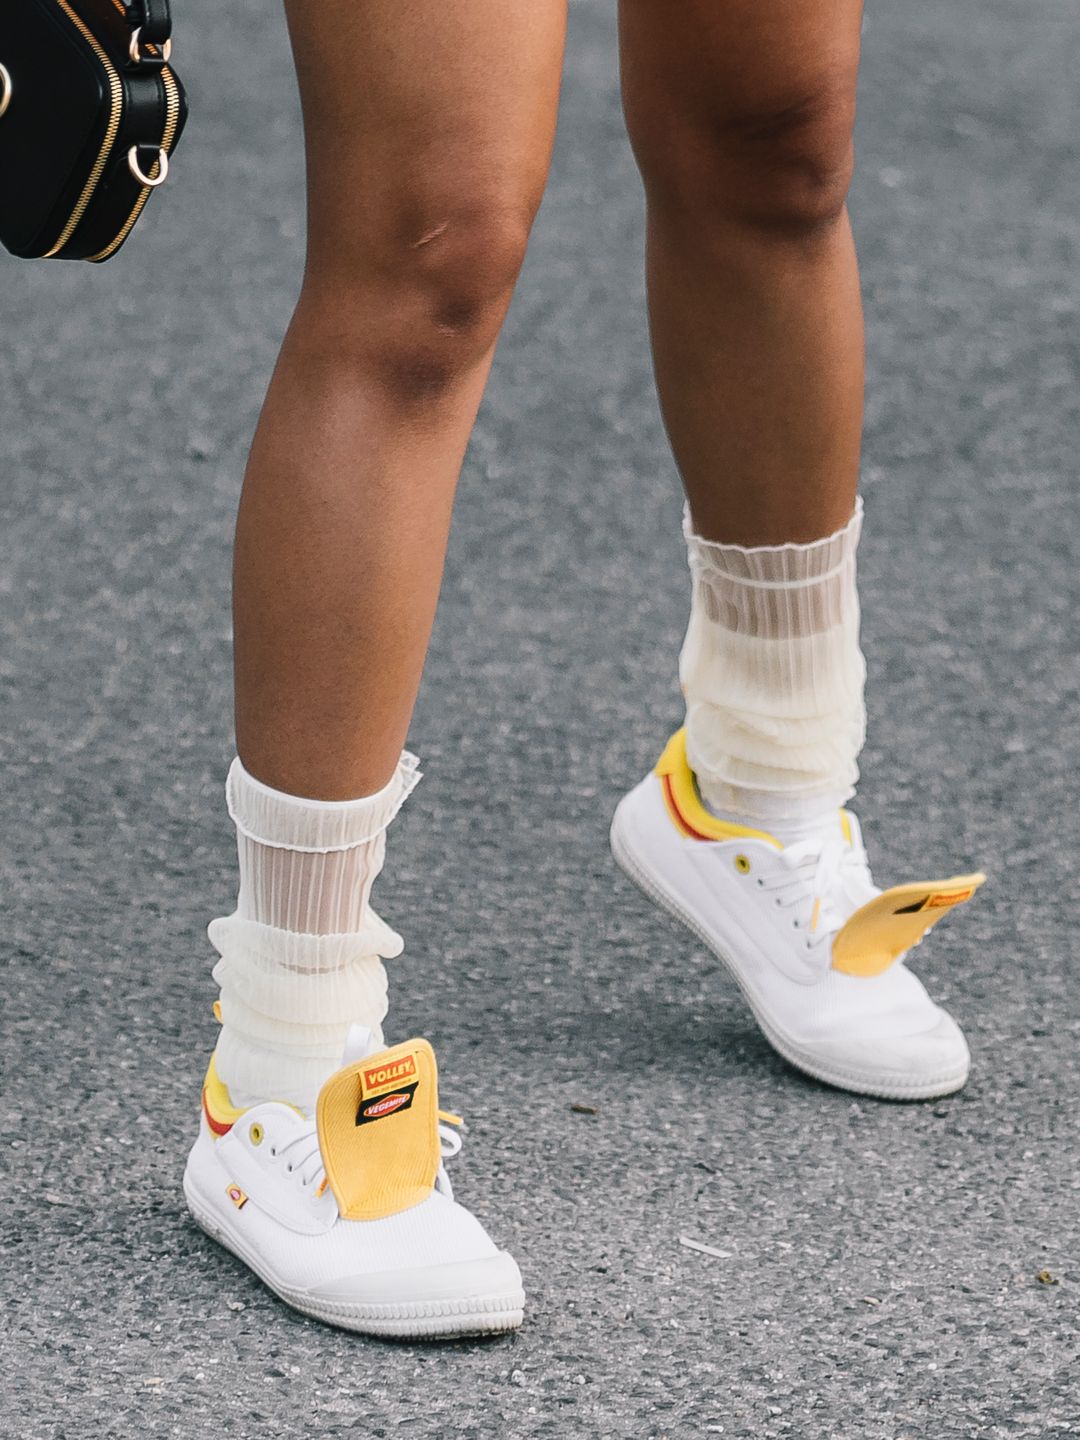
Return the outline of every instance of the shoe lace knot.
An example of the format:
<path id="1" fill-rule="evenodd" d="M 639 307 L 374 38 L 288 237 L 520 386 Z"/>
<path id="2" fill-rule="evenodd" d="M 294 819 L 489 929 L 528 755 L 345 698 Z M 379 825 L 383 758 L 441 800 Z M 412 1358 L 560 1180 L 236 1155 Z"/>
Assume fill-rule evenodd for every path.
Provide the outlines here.
<path id="1" fill-rule="evenodd" d="M 839 833 L 821 837 L 809 837 L 786 846 L 779 854 L 779 866 L 773 874 L 760 880 L 760 885 L 773 892 L 776 905 L 792 910 L 792 926 L 803 931 L 805 948 L 817 959 L 828 960 L 832 939 L 847 920 L 849 908 L 845 901 L 844 881 L 847 875 L 864 877 L 867 872 L 866 854 L 861 845 L 846 841 Z"/>
<path id="2" fill-rule="evenodd" d="M 314 1187 L 315 1197 L 320 1198 L 326 1191 L 328 1180 L 322 1158 L 316 1123 L 313 1119 L 286 1142 L 270 1148 L 271 1158 L 284 1160 L 287 1173 L 295 1174 L 302 1188 Z M 438 1126 L 442 1161 L 453 1158 L 460 1152 L 463 1142 L 459 1131 L 467 1128 L 460 1116 L 439 1110 Z M 441 1163 L 437 1183 L 448 1190 L 449 1184 Z"/>

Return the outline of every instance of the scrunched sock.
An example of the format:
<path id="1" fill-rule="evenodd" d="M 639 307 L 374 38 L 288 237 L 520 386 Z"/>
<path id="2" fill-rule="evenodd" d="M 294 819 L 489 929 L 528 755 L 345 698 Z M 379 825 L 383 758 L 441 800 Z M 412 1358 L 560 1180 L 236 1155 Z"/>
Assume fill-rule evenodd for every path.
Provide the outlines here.
<path id="1" fill-rule="evenodd" d="M 367 1027 L 378 1040 L 387 1008 L 387 977 L 381 960 L 397 957 L 403 947 L 402 938 L 379 918 L 369 903 L 372 886 L 385 861 L 386 829 L 420 778 L 417 758 L 405 751 L 390 782 L 376 794 L 338 803 L 307 799 L 272 789 L 250 775 L 236 757 L 225 781 L 228 810 L 237 828 L 240 886 L 235 912 L 211 921 L 207 932 L 220 957 L 212 973 L 220 988 L 220 1032 L 214 1063 L 235 1104 L 248 1105 L 267 1098 L 284 1101 L 311 1112 L 322 1084 L 339 1066 L 346 1034 L 353 1022 Z"/>
<path id="2" fill-rule="evenodd" d="M 680 677 L 686 701 L 687 753 L 705 803 L 718 815 L 753 820 L 797 833 L 850 800 L 858 777 L 857 757 L 865 736 L 865 665 L 859 642 L 859 606 L 856 582 L 856 552 L 863 515 L 861 498 L 849 523 L 838 532 L 808 544 L 749 547 L 706 541 L 694 533 L 688 509 L 683 518 L 693 584 L 690 621 L 680 656 Z"/>

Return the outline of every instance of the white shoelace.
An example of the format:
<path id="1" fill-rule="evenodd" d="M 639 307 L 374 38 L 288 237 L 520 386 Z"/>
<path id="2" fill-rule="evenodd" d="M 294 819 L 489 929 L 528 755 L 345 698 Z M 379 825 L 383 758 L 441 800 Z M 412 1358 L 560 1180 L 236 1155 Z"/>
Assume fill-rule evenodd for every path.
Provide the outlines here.
<path id="1" fill-rule="evenodd" d="M 832 834 L 827 837 L 812 837 L 786 846 L 779 854 L 781 868 L 774 874 L 758 878 L 758 885 L 774 894 L 775 904 L 785 908 L 798 908 L 792 919 L 793 927 L 803 931 L 805 947 L 818 960 L 831 954 L 829 943 L 848 917 L 842 908 L 842 880 L 845 869 L 866 876 L 866 853 L 861 846 L 846 843 L 840 834 Z"/>
<path id="2" fill-rule="evenodd" d="M 327 1179 L 319 1145 L 316 1121 L 311 1120 L 307 1126 L 290 1140 L 280 1147 L 271 1147 L 270 1153 L 272 1157 L 285 1159 L 286 1172 L 298 1174 L 300 1185 L 306 1189 L 313 1184 L 320 1191 Z M 440 1121 L 438 1127 L 443 1161 L 455 1157 L 462 1148 L 462 1138 L 453 1127 Z M 445 1189 L 449 1187 L 441 1165 L 436 1184 Z"/>

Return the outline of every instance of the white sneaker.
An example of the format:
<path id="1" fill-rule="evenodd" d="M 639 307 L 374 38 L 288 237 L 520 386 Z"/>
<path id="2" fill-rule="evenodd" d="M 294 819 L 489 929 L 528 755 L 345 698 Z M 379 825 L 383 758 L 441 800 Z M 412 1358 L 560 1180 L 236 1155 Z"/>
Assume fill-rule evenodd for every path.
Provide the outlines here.
<path id="1" fill-rule="evenodd" d="M 185 1170 L 184 1191 L 191 1213 L 202 1228 L 240 1258 L 288 1305 L 333 1325 L 381 1337 L 419 1339 L 491 1333 L 514 1329 L 522 1323 L 524 1296 L 515 1259 L 494 1245 L 478 1221 L 454 1200 L 442 1159 L 460 1149 L 458 1134 L 439 1118 L 435 1056 L 427 1042 L 419 1038 L 371 1055 L 369 1032 L 354 1026 L 343 1066 L 320 1091 L 315 1120 L 286 1104 L 267 1101 L 241 1110 L 234 1106 L 211 1061 L 204 1086 L 202 1125 Z"/>
<path id="2" fill-rule="evenodd" d="M 768 833 L 718 820 L 702 803 L 686 756 L 684 731 L 673 736 L 654 771 L 619 803 L 610 831 L 614 858 L 647 895 L 691 929 L 725 964 L 738 983 L 768 1041 L 792 1064 L 823 1082 L 859 1093 L 895 1100 L 942 1096 L 964 1086 L 971 1058 L 963 1034 L 950 1016 L 932 1001 L 905 963 L 907 952 L 947 910 L 970 898 L 986 877 L 980 873 L 898 886 L 883 893 L 872 881 L 857 819 L 848 811 L 837 812 L 835 832 L 785 846 Z"/>

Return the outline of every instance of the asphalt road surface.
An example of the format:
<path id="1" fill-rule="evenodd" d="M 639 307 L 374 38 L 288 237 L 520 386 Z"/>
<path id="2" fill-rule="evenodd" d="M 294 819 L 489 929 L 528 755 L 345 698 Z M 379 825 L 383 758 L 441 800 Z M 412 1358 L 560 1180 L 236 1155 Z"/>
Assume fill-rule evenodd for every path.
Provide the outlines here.
<path id="1" fill-rule="evenodd" d="M 964 1022 L 975 1058 L 971 1085 L 955 1099 L 907 1106 L 867 1102 L 802 1080 L 768 1049 L 720 967 L 616 873 L 605 844 L 609 814 L 679 718 L 674 660 L 688 605 L 676 482 L 658 418 L 643 326 L 641 198 L 619 116 L 612 5 L 578 0 L 554 175 L 466 467 L 442 608 L 412 738 L 427 775 L 396 828 L 379 907 L 409 938 L 393 973 L 392 1034 L 430 1034 L 441 1054 L 445 1097 L 472 1125 L 455 1177 L 461 1195 L 520 1258 L 530 1298 L 527 1326 L 514 1338 L 433 1348 L 371 1343 L 293 1316 L 188 1221 L 178 1187 L 214 1026 L 206 920 L 232 907 L 235 857 L 221 791 L 232 743 L 228 553 L 244 453 L 301 272 L 303 216 L 297 102 L 279 14 L 256 0 L 186 0 L 177 41 L 195 112 L 171 182 L 120 259 L 104 268 L 0 262 L 0 784 L 3 1001 L 1 1434 L 39 1440 L 158 1436 L 769 1437 L 895 1440 L 1080 1434 L 1077 893 L 1080 538 L 1077 534 L 1078 349 L 1077 16 L 1074 0 L 872 1 L 868 17 L 854 210 L 865 275 L 871 363 L 861 564 L 871 727 L 859 803 L 879 880 L 983 866 L 992 882 L 919 953 L 919 970 Z"/>

